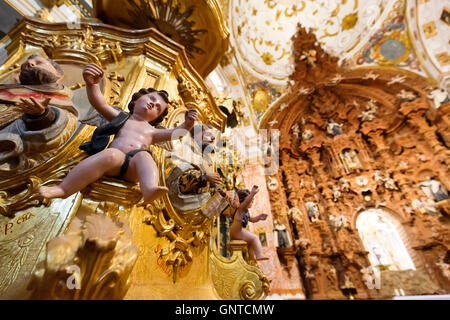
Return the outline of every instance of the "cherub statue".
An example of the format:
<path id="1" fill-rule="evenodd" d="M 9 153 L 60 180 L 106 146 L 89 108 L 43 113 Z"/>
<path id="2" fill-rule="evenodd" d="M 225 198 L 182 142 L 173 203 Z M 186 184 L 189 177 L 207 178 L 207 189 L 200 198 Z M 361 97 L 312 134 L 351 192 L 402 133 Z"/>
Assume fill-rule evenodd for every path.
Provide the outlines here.
<path id="1" fill-rule="evenodd" d="M 332 120 L 329 120 L 327 126 L 327 133 L 331 135 L 335 136 L 339 135 L 343 133 L 342 130 L 342 126 L 344 125 L 336 123 Z"/>
<path id="2" fill-rule="evenodd" d="M 396 184 L 394 180 L 390 176 L 386 176 L 384 180 L 384 187 L 389 190 L 399 190 L 399 189 Z"/>
<path id="3" fill-rule="evenodd" d="M 258 186 L 253 186 L 252 190 L 242 189 L 238 190 L 237 194 L 238 198 L 234 205 L 236 209 L 234 215 L 233 221 L 230 230 L 230 240 L 242 240 L 247 242 L 248 246 L 249 258 L 252 260 L 268 260 L 268 257 L 263 256 L 261 243 L 258 237 L 253 233 L 247 230 L 246 229 L 249 221 L 253 223 L 267 219 L 267 214 L 261 214 L 255 217 L 251 217 L 248 210 L 252 205 L 254 197 L 258 192 L 259 190 Z"/>
<path id="4" fill-rule="evenodd" d="M 278 248 L 288 248 L 292 246 L 292 243 L 290 239 L 285 225 L 281 223 L 276 219 L 275 218 L 274 225 L 274 246 Z"/>
<path id="5" fill-rule="evenodd" d="M 377 107 L 374 101 L 372 100 L 371 100 L 367 103 L 366 108 L 366 110 L 361 113 L 358 117 L 359 118 L 360 118 L 362 122 L 367 121 L 372 121 L 375 119 L 375 115 L 377 111 Z"/>
<path id="6" fill-rule="evenodd" d="M 296 138 L 299 138 L 300 134 L 300 130 L 299 125 L 300 124 L 296 123 L 291 127 L 293 133 Z"/>
<path id="7" fill-rule="evenodd" d="M 443 105 L 450 102 L 450 98 L 448 92 L 444 89 L 440 88 L 436 88 L 429 92 L 429 93 L 427 97 L 432 100 L 436 108 L 438 108 Z"/>
<path id="8" fill-rule="evenodd" d="M 209 217 L 215 216 L 222 203 L 226 206 L 226 200 L 223 201 L 217 191 L 218 187 L 223 186 L 223 181 L 219 173 L 215 173 L 214 162 L 210 154 L 215 152 L 214 142 L 215 138 L 211 125 L 206 124 L 196 124 L 190 131 L 189 137 L 182 146 L 182 153 L 172 152 L 166 157 L 166 172 L 168 172 L 166 183 L 169 189 L 169 197 L 173 206 L 177 211 L 184 212 L 197 209 L 202 207 L 202 213 Z"/>
<path id="9" fill-rule="evenodd" d="M 368 289 L 379 289 L 379 278 L 376 273 L 372 266 L 370 266 L 360 269 L 360 273 L 362 274 L 362 279 Z"/>
<path id="10" fill-rule="evenodd" d="M 168 192 L 166 187 L 158 186 L 159 174 L 156 164 L 148 149 L 151 144 L 177 139 L 183 136 L 193 127 L 198 115 L 196 110 L 191 109 L 186 112 L 184 123 L 173 129 L 156 129 L 154 126 L 160 123 L 168 113 L 168 93 L 162 90 L 158 91 L 152 88 L 140 90 L 134 94 L 128 106 L 130 113 L 120 112 L 109 105 L 101 92 L 99 84 L 104 74 L 103 69 L 95 64 L 88 64 L 83 71 L 83 77 L 86 83 L 86 89 L 89 102 L 110 123 L 96 129 L 90 142 L 84 144 L 79 147 L 91 155 L 82 161 L 71 170 L 59 186 L 41 186 L 38 191 L 43 198 L 65 198 L 81 190 L 91 183 L 104 176 L 117 177 L 133 182 L 139 181 L 144 203 L 149 203 Z M 110 134 L 116 134 L 114 139 L 107 149 Z"/>
<path id="11" fill-rule="evenodd" d="M 307 61 L 305 62 L 313 67 L 317 66 L 316 65 L 317 57 L 316 58 L 317 53 L 316 50 L 309 50 L 307 51 L 303 51 L 301 56 L 300 59 L 302 61 Z"/>
<path id="12" fill-rule="evenodd" d="M 365 111 L 364 111 L 357 117 L 360 118 L 362 122 L 369 121 L 369 122 L 374 120 L 375 118 L 375 116 L 373 112 L 367 110 Z"/>

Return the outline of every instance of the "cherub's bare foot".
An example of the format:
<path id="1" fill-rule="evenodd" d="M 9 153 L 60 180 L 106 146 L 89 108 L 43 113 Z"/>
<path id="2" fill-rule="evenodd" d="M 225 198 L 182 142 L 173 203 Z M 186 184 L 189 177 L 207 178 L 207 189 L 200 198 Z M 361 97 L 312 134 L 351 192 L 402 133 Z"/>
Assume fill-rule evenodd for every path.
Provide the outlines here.
<path id="1" fill-rule="evenodd" d="M 269 258 L 267 257 L 262 256 L 260 257 L 256 257 L 256 260 L 260 261 L 261 260 L 269 260 Z"/>
<path id="2" fill-rule="evenodd" d="M 55 198 L 61 198 L 65 196 L 65 192 L 61 187 L 57 186 L 50 187 L 42 186 L 38 188 L 38 193 L 44 198 L 50 199 Z"/>
<path id="3" fill-rule="evenodd" d="M 166 187 L 157 186 L 157 187 L 150 189 L 149 193 L 146 195 L 144 195 L 144 204 L 148 204 L 159 198 L 168 193 L 168 188 Z"/>

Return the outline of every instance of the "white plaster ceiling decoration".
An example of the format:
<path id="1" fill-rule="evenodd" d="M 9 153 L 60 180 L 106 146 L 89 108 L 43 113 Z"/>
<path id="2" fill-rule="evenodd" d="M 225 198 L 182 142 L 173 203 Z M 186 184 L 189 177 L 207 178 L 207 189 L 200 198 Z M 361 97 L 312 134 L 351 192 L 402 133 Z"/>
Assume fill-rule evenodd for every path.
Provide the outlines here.
<path id="1" fill-rule="evenodd" d="M 407 0 L 406 9 L 406 14 L 408 27 L 411 39 L 415 46 L 418 58 L 430 76 L 441 83 L 441 87 L 450 87 L 450 47 L 449 43 L 450 33 L 450 0 Z"/>
<path id="2" fill-rule="evenodd" d="M 328 52 L 338 56 L 342 59 L 352 57 L 370 37 L 371 32 L 377 29 L 385 19 L 397 0 L 263 0 L 230 0 L 229 9 L 229 21 L 238 56 L 246 68 L 256 77 L 266 79 L 275 84 L 284 85 L 293 67 L 291 38 L 295 33 L 299 22 L 305 27 L 313 29 L 319 41 Z"/>

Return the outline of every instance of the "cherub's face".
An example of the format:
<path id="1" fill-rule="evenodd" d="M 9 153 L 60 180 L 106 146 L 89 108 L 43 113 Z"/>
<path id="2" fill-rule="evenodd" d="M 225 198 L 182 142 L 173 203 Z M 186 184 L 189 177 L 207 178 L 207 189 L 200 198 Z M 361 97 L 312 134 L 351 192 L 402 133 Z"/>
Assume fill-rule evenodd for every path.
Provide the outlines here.
<path id="1" fill-rule="evenodd" d="M 215 141 L 215 137 L 213 131 L 206 126 L 202 126 L 202 131 L 195 134 L 194 135 L 194 140 L 196 140 L 200 145 L 200 140 L 202 145 L 209 145 L 213 143 Z"/>
<path id="2" fill-rule="evenodd" d="M 204 128 L 202 138 L 202 143 L 206 144 L 210 144 L 214 142 L 215 138 L 214 134 L 212 130 L 208 128 Z"/>
<path id="3" fill-rule="evenodd" d="M 167 104 L 157 92 L 153 92 L 142 96 L 135 102 L 133 113 L 138 115 L 144 118 L 148 122 L 156 120 L 164 111 L 168 107 Z"/>

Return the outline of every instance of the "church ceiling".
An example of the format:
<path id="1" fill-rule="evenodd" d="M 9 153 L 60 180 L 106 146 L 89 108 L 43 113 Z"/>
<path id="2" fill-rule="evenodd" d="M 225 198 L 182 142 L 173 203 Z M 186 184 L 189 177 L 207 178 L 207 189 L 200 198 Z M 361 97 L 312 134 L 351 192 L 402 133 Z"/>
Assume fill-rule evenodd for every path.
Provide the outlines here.
<path id="1" fill-rule="evenodd" d="M 418 57 L 421 61 L 430 76 L 437 79 L 450 73 L 450 46 L 449 42 L 450 34 L 450 0 L 407 0 L 406 19 L 411 38 L 417 52 Z"/>
<path id="2" fill-rule="evenodd" d="M 291 49 L 292 44 L 291 37 L 296 31 L 299 22 L 305 27 L 313 29 L 319 41 L 328 52 L 347 59 L 352 57 L 370 40 L 371 34 L 379 28 L 388 17 L 393 8 L 404 1 L 390 0 L 374 0 L 370 1 L 348 0 L 314 0 L 304 1 L 284 0 L 280 1 L 266 0 L 230 0 L 228 9 L 230 28 L 237 47 L 236 52 L 245 67 L 253 76 L 268 80 L 275 84 L 283 84 L 292 70 L 293 63 Z M 388 52 L 392 55 L 398 55 L 398 52 Z"/>

